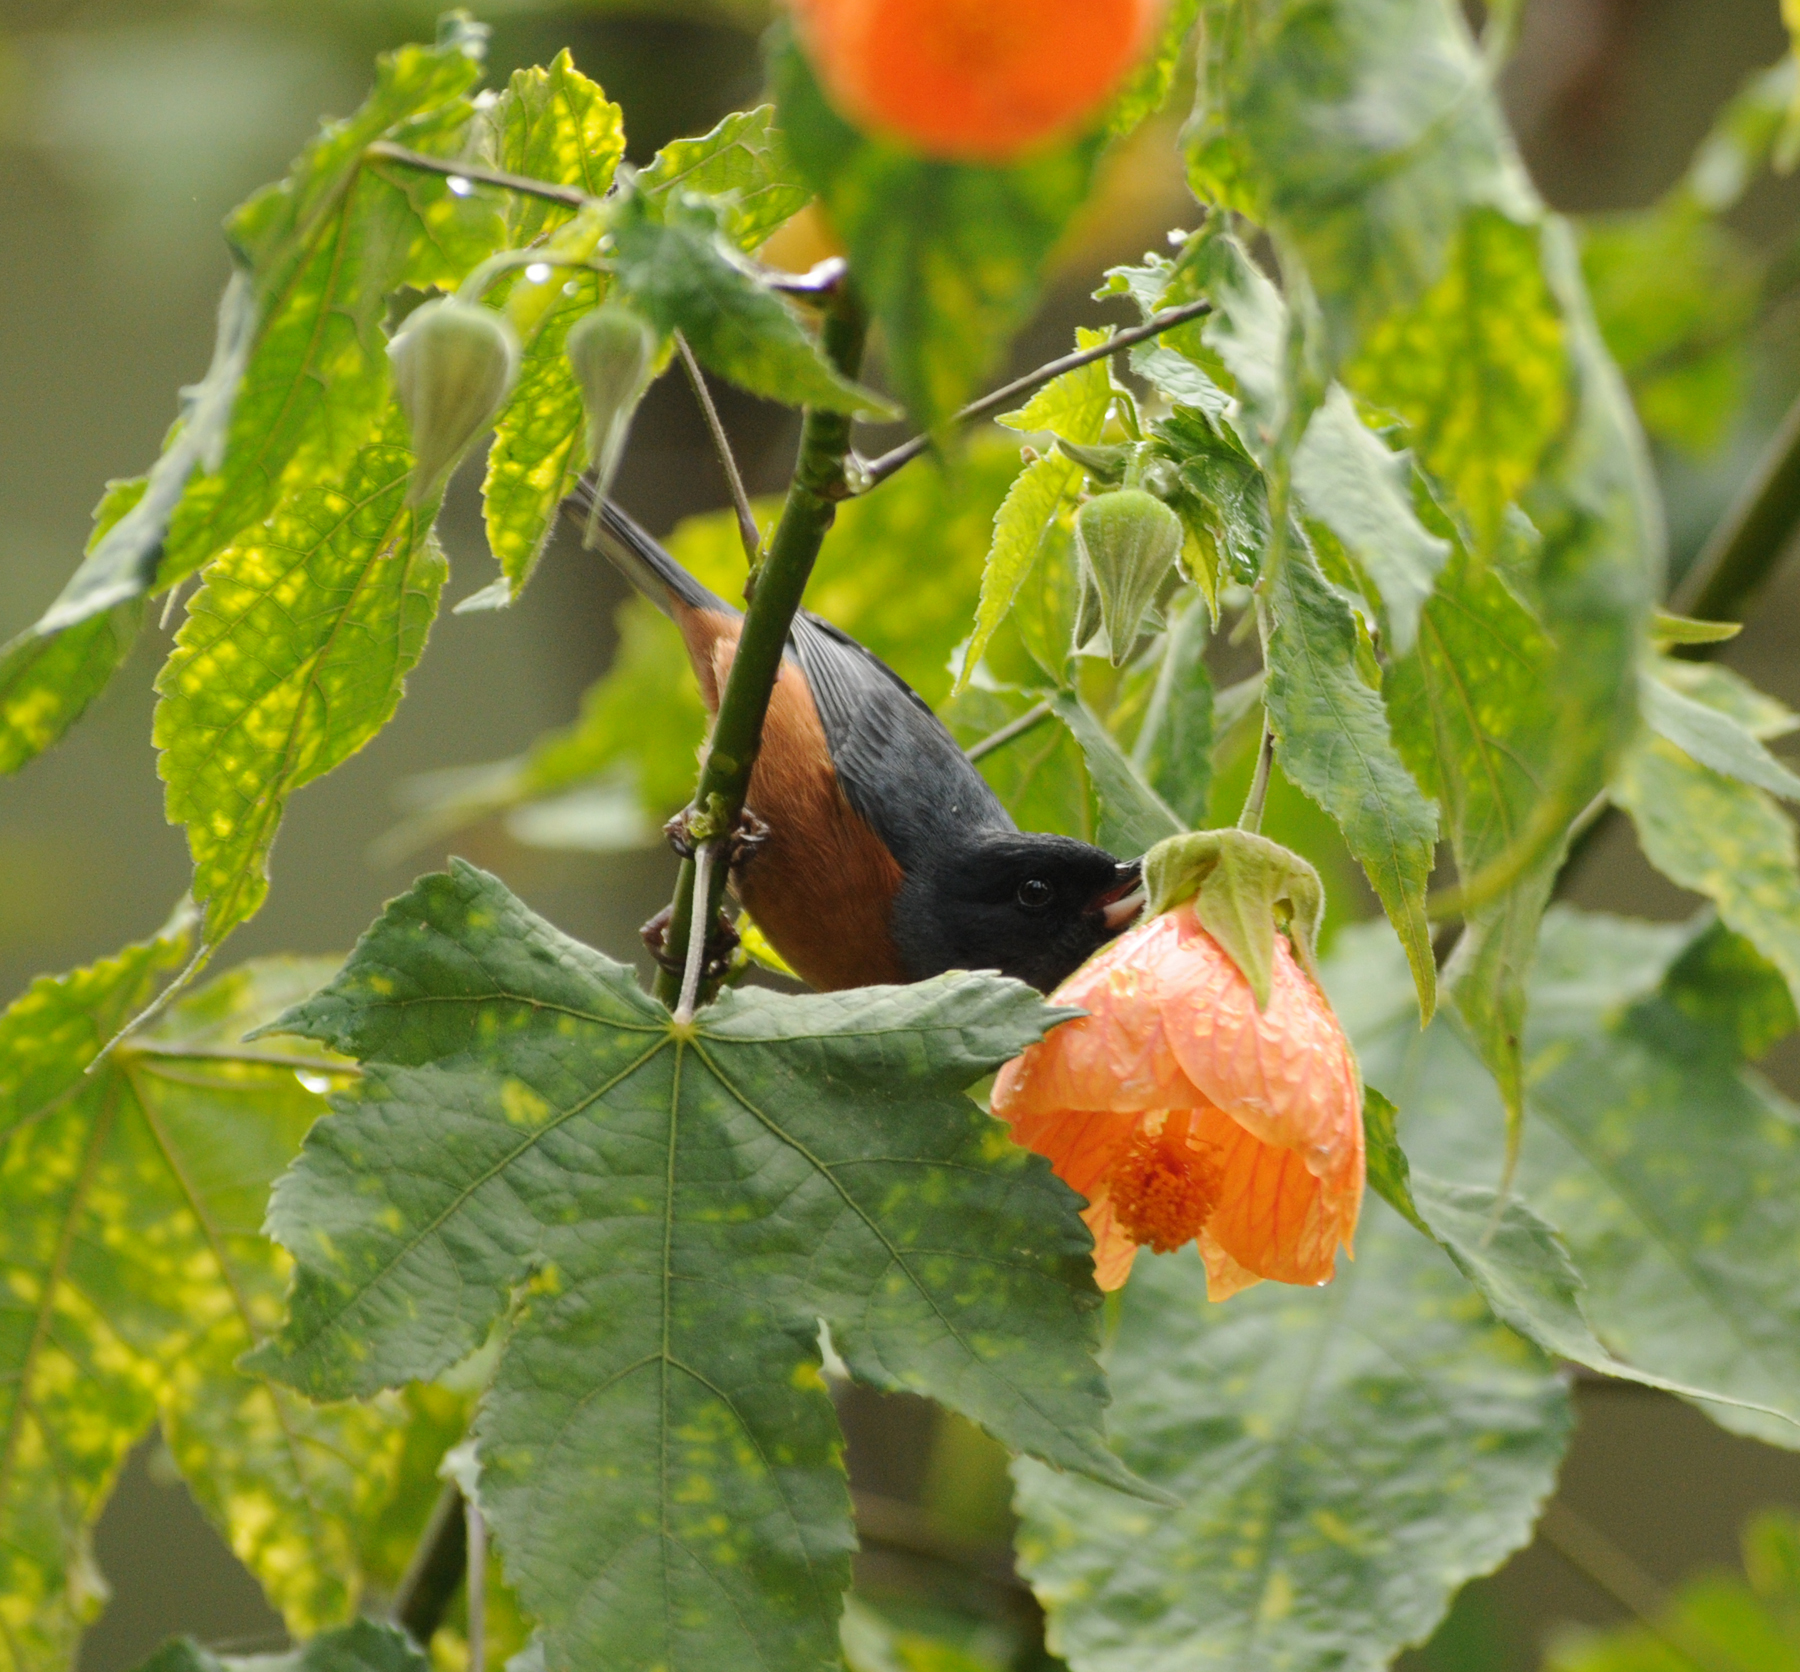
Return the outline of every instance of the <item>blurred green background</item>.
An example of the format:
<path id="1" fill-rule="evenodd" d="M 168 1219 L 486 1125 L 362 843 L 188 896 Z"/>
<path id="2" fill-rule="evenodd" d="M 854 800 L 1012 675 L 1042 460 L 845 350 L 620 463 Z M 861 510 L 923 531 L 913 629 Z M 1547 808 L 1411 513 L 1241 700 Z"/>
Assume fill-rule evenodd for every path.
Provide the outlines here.
<path id="1" fill-rule="evenodd" d="M 283 168 L 322 112 L 343 113 L 362 95 L 374 51 L 432 33 L 434 7 L 377 0 L 0 0 L 0 640 L 38 615 L 78 557 L 102 482 L 144 469 L 175 411 L 175 388 L 204 370 L 226 261 L 217 225 L 227 207 Z M 369 846 L 396 822 L 392 786 L 412 774 L 513 754 L 543 728 L 566 721 L 610 655 L 617 580 L 566 538 L 513 612 L 442 617 L 398 717 L 366 752 L 294 800 L 277 848 L 270 904 L 235 940 L 230 960 L 267 951 L 338 952 L 443 846 L 381 865 Z M 1701 1568 L 1737 1565 L 1737 1529 L 1759 1507 L 1800 1504 L 1800 1456 L 1729 1438 L 1686 1405 L 1629 1385 L 1589 1381 L 1580 1390 L 1581 1424 L 1559 1499 L 1560 1552 L 1544 1539 L 1467 1593 L 1418 1664 L 1444 1672 L 1502 1672 L 1539 1665 L 1545 1642 L 1569 1623 L 1607 1624 Z M 1585 214 L 1647 204 L 1676 177 L 1722 101 L 1785 46 L 1777 0 L 1528 0 L 1504 92 L 1531 170 L 1554 205 Z M 0 786 L 0 989 L 103 954 L 161 922 L 187 880 L 183 839 L 164 824 L 149 735 L 152 679 L 167 635 L 150 631 L 101 703 L 61 747 Z M 753 0 L 693 0 L 653 8 L 502 1 L 474 8 L 491 26 L 494 79 L 563 47 L 625 107 L 633 161 L 757 97 L 762 7 Z M 243 1649 L 279 1643 L 275 1618 L 146 1443 L 101 1524 L 96 1549 L 115 1598 L 83 1647 L 83 1672 L 123 1672 L 172 1631 Z M 898 1592 L 947 1584 L 933 1539 L 983 1552 L 1003 1530 L 1004 1498 L 984 1452 L 910 1403 L 854 1393 L 845 1408 L 867 1543 L 861 1583 Z M 1164 125 L 1113 167 L 1016 359 L 1026 365 L 1066 349 L 1071 325 L 1105 317 L 1085 296 L 1105 264 L 1134 257 L 1193 216 Z M 492 823 L 460 833 L 454 850 L 501 873 L 537 910 L 617 956 L 637 954 L 636 925 L 667 897 L 672 861 L 661 851 L 608 857 L 525 848 Z M 1692 555 L 1800 382 L 1799 331 L 1778 312 L 1758 341 L 1746 414 L 1709 453 L 1659 455 L 1678 564 Z M 724 502 L 724 488 L 684 386 L 665 378 L 640 416 L 619 493 L 654 530 Z M 1789 568 L 1728 658 L 1773 694 L 1800 706 L 1800 576 Z M 1612 833 L 1587 861 L 1579 903 L 1670 918 L 1693 908 Z M 794 436 L 787 414 L 724 391 L 720 401 L 754 491 L 779 489 Z M 1733 215 L 1735 231 L 1781 258 L 1800 233 L 1800 182 L 1761 184 Z M 492 578 L 466 471 L 443 523 L 456 600 Z M 1003 1570 L 957 1579 L 1014 1602 Z M 1790 1093 L 1800 1089 L 1799 1056 L 1770 1065 Z"/>

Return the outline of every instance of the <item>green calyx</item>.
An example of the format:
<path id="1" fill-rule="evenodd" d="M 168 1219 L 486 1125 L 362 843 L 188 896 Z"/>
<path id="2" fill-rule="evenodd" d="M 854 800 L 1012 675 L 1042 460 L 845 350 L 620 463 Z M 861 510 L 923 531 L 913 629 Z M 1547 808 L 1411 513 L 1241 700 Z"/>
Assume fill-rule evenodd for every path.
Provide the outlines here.
<path id="1" fill-rule="evenodd" d="M 1082 505 L 1075 519 L 1076 544 L 1081 562 L 1083 603 L 1077 635 L 1085 626 L 1091 639 L 1095 609 L 1107 635 L 1109 656 L 1114 666 L 1122 665 L 1135 641 L 1144 616 L 1181 551 L 1184 530 L 1177 514 L 1152 494 L 1134 485 L 1099 495 Z"/>
<path id="2" fill-rule="evenodd" d="M 397 397 L 407 417 L 415 461 L 408 502 L 417 506 L 436 494 L 471 445 L 490 427 L 510 393 L 517 373 L 520 346 L 512 326 L 498 314 L 480 305 L 451 297 L 423 304 L 408 317 L 388 347 Z"/>
<path id="3" fill-rule="evenodd" d="M 1187 833 L 1167 839 L 1153 847 L 1142 862 L 1148 913 L 1155 916 L 1191 898 L 1199 922 L 1239 968 L 1251 986 L 1260 1009 L 1267 1006 L 1272 988 L 1275 934 L 1285 932 L 1302 967 L 1317 981 L 1317 938 L 1324 908 L 1324 891 L 1316 870 L 1298 855 L 1265 837 L 1235 827 Z"/>
<path id="4" fill-rule="evenodd" d="M 630 309 L 609 302 L 581 318 L 568 330 L 566 352 L 582 394 L 587 422 L 588 462 L 595 476 L 595 504 L 603 500 L 623 449 L 634 412 L 652 376 L 657 340 L 650 326 Z"/>

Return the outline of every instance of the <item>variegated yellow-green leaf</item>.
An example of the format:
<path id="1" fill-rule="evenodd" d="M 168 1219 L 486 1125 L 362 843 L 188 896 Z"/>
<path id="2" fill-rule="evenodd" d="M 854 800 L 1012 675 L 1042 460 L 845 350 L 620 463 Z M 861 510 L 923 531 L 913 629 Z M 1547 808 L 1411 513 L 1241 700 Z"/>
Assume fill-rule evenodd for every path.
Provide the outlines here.
<path id="1" fill-rule="evenodd" d="M 362 450 L 341 486 L 319 485 L 292 495 L 268 521 L 236 543 L 210 566 L 161 675 L 155 728 L 169 820 L 186 826 L 194 864 L 193 898 L 205 908 L 204 942 L 211 947 L 259 908 L 267 892 L 267 859 L 288 795 L 358 751 L 392 715 L 433 619 L 447 569 L 429 525 L 436 506 L 410 507 L 405 498 L 412 466 L 397 408 L 388 417 L 389 435 Z"/>
<path id="2" fill-rule="evenodd" d="M 0 1017 L 0 1308 L 0 1668 L 28 1672 L 63 1663 L 103 1596 L 87 1538 L 127 1452 L 157 1420 L 194 1496 L 299 1632 L 346 1618 L 358 1601 L 367 1538 L 387 1502 L 402 1441 L 403 1408 L 387 1401 L 324 1410 L 234 1367 L 279 1321 L 288 1261 L 260 1232 L 268 1188 L 324 1105 L 317 1093 L 346 1067 L 311 1045 L 244 1046 L 240 1036 L 313 987 L 330 966 L 274 959 L 247 966 L 178 1003 L 149 1030 L 127 1037 L 90 1073 L 94 1056 L 183 959 L 187 931 L 179 927 L 88 968 L 39 980 Z"/>

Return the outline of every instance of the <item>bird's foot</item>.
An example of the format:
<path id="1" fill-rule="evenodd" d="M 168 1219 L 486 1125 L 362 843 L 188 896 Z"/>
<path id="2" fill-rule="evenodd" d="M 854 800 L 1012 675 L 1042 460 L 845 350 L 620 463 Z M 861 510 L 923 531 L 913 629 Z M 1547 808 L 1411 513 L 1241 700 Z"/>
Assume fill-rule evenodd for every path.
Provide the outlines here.
<path id="1" fill-rule="evenodd" d="M 684 974 L 686 965 L 686 948 L 672 950 L 668 944 L 668 935 L 673 913 L 673 905 L 664 907 L 640 928 L 640 935 L 653 960 L 663 969 L 673 974 Z M 706 944 L 703 978 L 709 980 L 720 978 L 731 970 L 740 941 L 738 932 L 721 910 Z"/>
<path id="2" fill-rule="evenodd" d="M 698 809 L 691 805 L 672 817 L 664 826 L 664 835 L 670 846 L 682 859 L 692 860 L 699 843 L 712 839 L 708 823 Z M 727 839 L 727 863 L 734 869 L 751 857 L 769 837 L 769 826 L 747 806 L 741 810 Z"/>

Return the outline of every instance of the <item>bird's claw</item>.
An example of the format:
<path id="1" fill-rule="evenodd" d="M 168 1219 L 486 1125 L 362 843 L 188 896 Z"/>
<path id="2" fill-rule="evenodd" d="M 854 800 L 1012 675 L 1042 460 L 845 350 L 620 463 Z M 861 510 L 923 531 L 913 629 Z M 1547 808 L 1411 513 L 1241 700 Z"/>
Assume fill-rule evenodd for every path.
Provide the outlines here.
<path id="1" fill-rule="evenodd" d="M 746 806 L 739 813 L 727 842 L 728 865 L 734 869 L 750 858 L 768 838 L 769 826 L 756 814 Z M 668 844 L 678 856 L 686 860 L 694 859 L 697 842 L 693 826 L 698 813 L 691 805 L 672 817 L 663 828 Z"/>
<path id="2" fill-rule="evenodd" d="M 673 914 L 673 905 L 664 907 L 640 928 L 640 935 L 653 960 L 663 969 L 673 974 L 684 974 L 686 965 L 685 949 L 673 954 L 668 947 L 668 933 Z M 706 945 L 703 979 L 710 980 L 721 978 L 731 970 L 740 941 L 738 932 L 721 910 Z"/>

